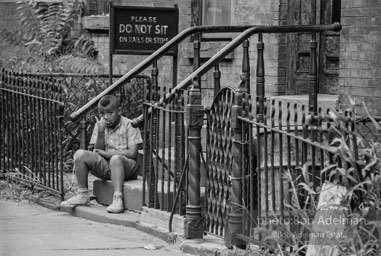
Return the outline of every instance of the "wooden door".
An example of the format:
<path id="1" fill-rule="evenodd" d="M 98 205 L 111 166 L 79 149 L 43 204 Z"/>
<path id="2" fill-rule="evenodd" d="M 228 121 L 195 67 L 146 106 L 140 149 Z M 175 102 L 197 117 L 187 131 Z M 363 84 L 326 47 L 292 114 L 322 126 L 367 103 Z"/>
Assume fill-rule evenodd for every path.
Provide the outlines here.
<path id="1" fill-rule="evenodd" d="M 340 38 L 340 32 L 332 32 L 330 31 L 328 32 L 321 33 L 319 45 L 319 78 L 319 85 L 320 93 L 333 94 L 337 94 L 338 85 L 339 69 Z M 336 22 L 340 22 L 341 10 L 341 0 L 322 0 L 321 3 L 320 24 L 330 24 Z"/>
<path id="2" fill-rule="evenodd" d="M 286 94 L 296 95 L 301 94 L 308 94 L 309 88 L 310 48 L 311 33 L 298 33 L 296 34 L 287 34 L 287 40 L 288 48 L 287 55 L 287 62 Z M 318 46 L 317 52 L 318 54 L 318 77 L 319 93 L 334 94 L 338 85 L 339 53 L 339 33 L 333 32 L 322 33 L 317 34 Z M 325 0 L 317 1 L 315 8 L 311 7 L 311 0 L 290 0 L 288 3 L 288 24 L 293 25 L 306 25 L 315 23 L 318 24 L 330 24 L 340 20 L 340 0 Z"/>

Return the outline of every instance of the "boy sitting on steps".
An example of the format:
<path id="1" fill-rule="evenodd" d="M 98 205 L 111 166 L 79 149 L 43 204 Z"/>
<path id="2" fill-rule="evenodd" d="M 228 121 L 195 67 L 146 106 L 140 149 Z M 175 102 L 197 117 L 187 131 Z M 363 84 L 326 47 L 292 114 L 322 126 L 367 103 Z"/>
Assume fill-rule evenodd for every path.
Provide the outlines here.
<path id="1" fill-rule="evenodd" d="M 97 117 L 97 122 L 94 128 L 90 142 L 90 145 L 94 145 L 94 151 L 89 151 L 81 149 L 76 152 L 74 156 L 74 166 L 78 187 L 78 194 L 68 200 L 61 203 L 61 206 L 65 206 L 70 207 L 80 205 L 90 205 L 88 193 L 88 172 L 101 179 L 106 180 L 111 180 L 114 188 L 113 203 L 107 207 L 107 211 L 111 213 L 120 213 L 124 211 L 122 190 L 124 181 L 129 180 L 136 179 L 138 174 L 138 167 L 135 160 L 138 152 L 138 145 L 143 142 L 141 135 L 140 130 L 131 126 L 131 120 L 119 114 L 119 101 L 117 97 L 112 95 L 106 95 L 98 102 L 98 110 L 100 121 Z"/>

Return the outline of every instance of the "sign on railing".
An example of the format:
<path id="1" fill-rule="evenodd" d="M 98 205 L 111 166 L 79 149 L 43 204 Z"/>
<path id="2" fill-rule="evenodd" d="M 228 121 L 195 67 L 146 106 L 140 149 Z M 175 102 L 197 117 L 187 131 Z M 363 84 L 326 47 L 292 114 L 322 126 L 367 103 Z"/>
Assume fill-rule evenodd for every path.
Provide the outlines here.
<path id="1" fill-rule="evenodd" d="M 118 54 L 149 54 L 154 52 L 178 34 L 178 9 L 176 5 L 174 8 L 154 7 L 126 6 L 122 6 L 110 5 L 110 26 L 111 53 Z M 175 55 L 177 52 L 177 46 L 166 54 L 171 55 Z"/>

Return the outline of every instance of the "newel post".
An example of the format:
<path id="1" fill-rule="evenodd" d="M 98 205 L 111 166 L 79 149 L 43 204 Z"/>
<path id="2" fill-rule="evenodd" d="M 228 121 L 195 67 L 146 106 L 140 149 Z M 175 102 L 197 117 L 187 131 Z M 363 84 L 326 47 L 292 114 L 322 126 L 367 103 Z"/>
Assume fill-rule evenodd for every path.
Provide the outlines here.
<path id="1" fill-rule="evenodd" d="M 186 208 L 186 215 L 184 235 L 186 239 L 198 238 L 202 238 L 204 230 L 204 221 L 201 214 L 200 193 L 200 165 L 201 143 L 201 130 L 203 123 L 204 109 L 202 105 L 200 87 L 198 76 L 193 79 L 193 85 L 189 93 L 187 109 L 188 137 L 189 156 L 188 193 L 188 200 Z"/>
<path id="2" fill-rule="evenodd" d="M 241 82 L 237 92 L 235 94 L 234 104 L 232 105 L 231 120 L 231 126 L 234 132 L 232 151 L 233 160 L 232 160 L 231 183 L 231 211 L 229 215 L 228 226 L 225 242 L 226 247 L 231 247 L 234 245 L 238 247 L 245 247 L 245 242 L 237 238 L 237 234 L 243 234 L 243 222 L 242 218 L 243 212 L 242 208 L 243 204 L 242 195 L 243 185 L 242 178 L 243 180 L 242 156 L 243 152 L 242 151 L 243 138 L 242 133 L 242 121 L 237 118 L 242 115 L 243 109 L 243 98 L 245 93 L 250 93 L 250 76 L 249 53 L 248 49 L 250 41 L 246 40 L 243 45 L 243 61 L 241 78 Z"/>

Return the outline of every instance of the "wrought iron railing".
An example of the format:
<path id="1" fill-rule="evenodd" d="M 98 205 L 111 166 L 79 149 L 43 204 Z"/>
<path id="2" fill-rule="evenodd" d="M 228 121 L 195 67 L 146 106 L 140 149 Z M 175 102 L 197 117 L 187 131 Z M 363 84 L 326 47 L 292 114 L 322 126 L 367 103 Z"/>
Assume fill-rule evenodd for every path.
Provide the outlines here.
<path id="1" fill-rule="evenodd" d="M 219 80 L 219 62 L 239 46 L 243 44 L 244 48 L 243 65 L 241 86 L 245 92 L 250 92 L 250 76 L 248 50 L 248 38 L 258 33 L 257 98 L 258 115 L 263 121 L 265 107 L 264 84 L 263 48 L 262 33 L 286 33 L 309 32 L 313 33 L 330 30 L 341 30 L 339 23 L 334 25 L 302 26 L 237 26 L 215 27 L 194 27 L 183 31 L 138 65 L 77 111 L 71 114 L 71 119 L 77 119 L 96 104 L 101 97 L 114 91 L 123 83 L 130 78 L 140 73 L 152 64 L 156 78 L 152 78 L 153 84 L 153 91 L 157 91 L 157 60 L 173 47 L 194 33 L 194 72 L 172 89 L 160 99 L 150 102 L 144 114 L 135 119 L 135 124 L 150 119 L 152 123 L 159 107 L 172 105 L 177 106 L 173 99 L 178 97 L 185 90 L 192 86 L 188 93 L 188 105 L 186 118 L 187 144 L 186 155 L 188 160 L 187 191 L 186 222 L 185 237 L 189 238 L 202 237 L 204 230 L 204 223 L 202 219 L 200 177 L 201 151 L 201 129 L 204 124 L 204 108 L 201 104 L 200 84 L 202 76 L 214 68 L 216 84 L 221 84 Z M 200 65 L 200 40 L 199 33 L 208 33 L 211 32 L 243 32 L 202 65 Z M 225 234 L 230 234 L 227 244 L 231 245 L 239 243 L 234 236 L 241 227 L 239 219 L 243 216 L 236 213 L 235 205 L 228 217 L 229 229 Z M 232 205 L 238 204 L 239 192 L 237 165 L 233 162 L 239 158 L 233 156 L 232 171 L 232 194 Z M 158 151 L 153 150 L 145 158 L 144 166 L 153 166 L 150 154 L 157 155 Z M 316 113 L 316 97 L 310 97 L 315 102 L 310 102 L 308 110 Z M 158 126 L 162 125 L 160 116 L 156 123 L 157 127 L 149 127 L 157 137 Z M 237 102 L 232 111 L 238 111 L 238 116 L 244 108 Z M 311 85 L 316 85 L 316 70 L 311 72 Z M 156 140 L 151 140 L 145 147 L 150 149 L 155 149 Z M 315 43 L 311 43 L 311 54 L 316 54 Z M 158 207 L 156 198 L 151 196 L 153 207 Z M 158 187 L 156 175 L 150 175 L 155 177 L 153 187 Z M 145 170 L 148 175 L 153 171 L 150 167 Z M 153 139 L 152 134 L 149 138 Z M 244 97 L 250 98 L 250 95 Z"/>
<path id="2" fill-rule="evenodd" d="M 1 137 L 0 160 L 0 168 L 5 176 L 27 182 L 29 185 L 42 187 L 63 198 L 64 194 L 63 181 L 63 165 L 64 161 L 62 120 L 64 113 L 64 104 L 62 100 L 62 88 L 58 82 L 52 79 L 29 76 L 24 74 L 7 71 L 3 69 L 0 72 L 0 97 L 1 121 L 0 125 Z"/>
<path id="3" fill-rule="evenodd" d="M 64 193 L 62 171 L 70 171 L 72 167 L 71 160 L 74 153 L 80 147 L 86 148 L 87 140 L 91 134 L 94 121 L 92 117 L 96 114 L 93 108 L 81 122 L 71 122 L 68 117 L 71 112 L 108 87 L 109 75 L 100 75 L 56 73 L 21 73 L 13 72 L 1 69 L 1 130 L 2 145 L 7 145 L 1 149 L 1 171 L 19 179 L 24 179 L 27 183 L 40 185 L 63 197 Z M 145 87 L 149 87 L 150 81 L 149 77 L 141 75 L 132 79 L 118 90 L 117 94 L 121 97 L 122 105 L 121 110 L 128 118 L 133 118 L 142 114 L 143 92 Z"/>

